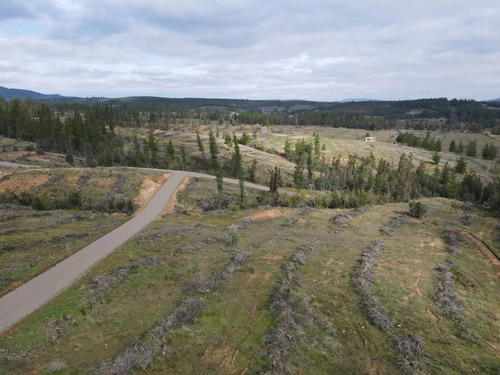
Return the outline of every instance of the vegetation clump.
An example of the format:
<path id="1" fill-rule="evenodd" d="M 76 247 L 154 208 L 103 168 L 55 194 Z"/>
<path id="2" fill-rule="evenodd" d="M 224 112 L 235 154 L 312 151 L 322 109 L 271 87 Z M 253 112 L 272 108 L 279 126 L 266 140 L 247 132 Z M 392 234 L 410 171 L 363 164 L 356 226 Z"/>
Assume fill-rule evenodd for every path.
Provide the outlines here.
<path id="1" fill-rule="evenodd" d="M 453 274 L 448 265 L 440 265 L 435 269 L 435 273 L 437 285 L 437 290 L 434 294 L 434 300 L 437 307 L 442 313 L 457 322 L 462 322 L 463 318 L 463 299 L 456 293 L 454 285 Z"/>
<path id="2" fill-rule="evenodd" d="M 451 230 L 445 230 L 443 233 L 444 238 L 446 243 L 446 251 L 452 255 L 456 255 L 460 254 L 460 250 L 459 246 L 461 242 L 461 235 L 459 232 Z"/>
<path id="3" fill-rule="evenodd" d="M 200 278 L 191 282 L 188 286 L 184 288 L 184 291 L 193 291 L 199 293 L 207 293 L 211 291 L 220 287 L 224 281 L 229 280 L 235 273 L 241 269 L 241 267 L 246 260 L 246 254 L 241 252 L 234 255 L 225 266 L 221 271 L 217 272 L 211 277 L 207 279 Z"/>
<path id="4" fill-rule="evenodd" d="M 398 362 L 403 369 L 405 373 L 411 374 L 415 373 L 419 373 L 420 362 L 425 354 L 425 345 L 423 339 L 417 334 L 410 334 L 402 338 L 397 341 L 396 349 L 398 354 Z"/>
<path id="5" fill-rule="evenodd" d="M 287 363 L 290 351 L 297 339 L 297 334 L 301 330 L 301 326 L 311 318 L 303 314 L 311 315 L 307 308 L 305 312 L 299 312 L 295 303 L 291 299 L 291 291 L 292 283 L 296 280 L 294 271 L 299 267 L 308 263 L 308 252 L 311 248 L 302 247 L 296 253 L 291 256 L 290 260 L 281 266 L 285 274 L 280 284 L 273 294 L 270 304 L 270 308 L 273 314 L 278 317 L 276 326 L 268 331 L 264 342 L 265 346 L 268 363 L 267 369 L 262 373 L 267 374 L 281 374 L 290 372 Z"/>
<path id="6" fill-rule="evenodd" d="M 372 207 L 369 205 L 364 205 L 358 209 L 354 209 L 347 211 L 342 212 L 338 214 L 332 218 L 332 223 L 335 225 L 343 227 L 351 220 L 361 213 L 365 213 L 369 211 Z"/>
<path id="7" fill-rule="evenodd" d="M 415 202 L 410 202 L 409 205 L 409 215 L 415 218 L 422 218 L 427 213 L 427 209 L 424 204 L 419 201 Z"/>
<path id="8" fill-rule="evenodd" d="M 83 302 L 83 306 L 90 307 L 94 305 L 108 292 L 112 285 L 126 278 L 135 270 L 144 265 L 151 266 L 159 266 L 159 261 L 157 257 L 149 257 L 151 258 L 138 259 L 127 265 L 115 269 L 104 275 L 99 275 L 92 278 L 89 283 L 88 288 L 90 292 L 90 297 Z"/>
<path id="9" fill-rule="evenodd" d="M 372 290 L 372 284 L 374 280 L 373 273 L 373 269 L 376 263 L 376 260 L 387 244 L 383 241 L 377 241 L 366 251 L 361 256 L 351 275 L 351 284 L 354 288 L 361 296 L 361 308 L 371 323 L 380 329 L 394 342 L 398 356 L 398 361 L 404 373 L 411 374 L 417 374 L 421 373 L 421 365 L 420 361 L 425 353 L 425 348 L 424 343 L 420 336 L 412 333 L 408 334 L 403 337 L 398 337 L 398 329 L 389 317 Z"/>
<path id="10" fill-rule="evenodd" d="M 382 232 L 392 237 L 400 225 L 401 225 L 407 222 L 407 216 L 405 215 L 399 215 L 395 217 L 394 217 L 389 224 L 380 228 L 380 232 Z"/>
<path id="11" fill-rule="evenodd" d="M 105 375 L 120 375 L 125 374 L 136 368 L 140 368 L 145 369 L 156 355 L 160 353 L 163 343 L 163 339 L 170 330 L 185 324 L 191 323 L 204 311 L 204 305 L 194 298 L 190 298 L 183 301 L 169 316 L 162 319 L 147 333 L 141 341 L 130 346 L 123 352 L 112 359 L 101 364 L 98 368 L 98 373 Z"/>

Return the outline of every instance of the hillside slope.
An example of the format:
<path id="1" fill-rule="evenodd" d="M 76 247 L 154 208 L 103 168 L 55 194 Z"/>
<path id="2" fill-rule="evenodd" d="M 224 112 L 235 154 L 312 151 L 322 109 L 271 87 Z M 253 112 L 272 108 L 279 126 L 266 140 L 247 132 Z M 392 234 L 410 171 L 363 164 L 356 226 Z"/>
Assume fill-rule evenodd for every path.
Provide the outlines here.
<path id="1" fill-rule="evenodd" d="M 205 201 L 217 198 L 217 190 L 213 181 L 194 179 L 177 196 L 177 210 L 157 221 L 102 262 L 86 277 L 52 303 L 41 309 L 0 341 L 0 368 L 7 373 L 30 373 L 65 367 L 64 373 L 125 373 L 129 372 L 226 374 L 287 373 L 308 374 L 361 373 L 471 373 L 496 374 L 500 368 L 498 353 L 500 338 L 499 266 L 487 254 L 487 250 L 473 235 L 495 247 L 497 219 L 462 210 L 457 202 L 444 199 L 424 199 L 430 214 L 422 219 L 407 217 L 408 204 L 392 204 L 350 211 L 300 208 L 269 208 L 238 210 L 232 212 L 204 211 Z M 238 186 L 224 186 L 224 193 L 238 197 Z"/>

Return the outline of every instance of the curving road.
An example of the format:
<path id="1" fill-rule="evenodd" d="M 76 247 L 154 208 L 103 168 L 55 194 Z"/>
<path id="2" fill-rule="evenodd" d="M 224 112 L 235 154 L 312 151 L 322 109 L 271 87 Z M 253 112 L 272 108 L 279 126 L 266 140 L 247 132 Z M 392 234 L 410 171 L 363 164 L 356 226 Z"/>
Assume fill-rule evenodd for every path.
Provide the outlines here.
<path id="1" fill-rule="evenodd" d="M 199 173 L 179 171 L 154 169 L 158 172 L 167 172 L 171 174 L 142 211 L 125 223 L 79 251 L 65 259 L 53 267 L 0 298 L 0 334 L 6 331 L 65 290 L 86 273 L 97 263 L 106 257 L 126 241 L 141 231 L 161 214 L 170 201 L 176 189 L 185 177 L 198 177 L 214 179 L 214 176 Z M 264 186 L 245 182 L 245 187 L 261 190 L 269 190 Z M 225 178 L 224 182 L 237 184 L 238 180 Z"/>

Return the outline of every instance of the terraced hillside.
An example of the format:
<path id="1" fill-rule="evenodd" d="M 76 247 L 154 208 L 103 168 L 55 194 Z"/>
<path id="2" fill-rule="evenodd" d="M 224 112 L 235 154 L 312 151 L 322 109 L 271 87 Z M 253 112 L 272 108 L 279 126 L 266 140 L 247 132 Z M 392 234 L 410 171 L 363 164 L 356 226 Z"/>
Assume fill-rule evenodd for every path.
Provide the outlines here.
<path id="1" fill-rule="evenodd" d="M 499 353 L 500 341 L 500 267 L 481 240 L 496 250 L 497 219 L 453 201 L 444 199 L 425 199 L 428 214 L 420 219 L 407 216 L 408 204 L 392 204 L 348 210 L 258 207 L 223 211 L 205 204 L 217 195 L 213 180 L 192 179 L 177 196 L 176 208 L 112 254 L 61 296 L 35 313 L 0 339 L 0 373 L 73 373 L 244 374 L 420 373 L 466 373 L 497 374 L 500 369 Z M 238 187 L 224 186 L 225 195 L 238 199 Z M 260 194 L 253 193 L 247 198 L 258 203 Z"/>

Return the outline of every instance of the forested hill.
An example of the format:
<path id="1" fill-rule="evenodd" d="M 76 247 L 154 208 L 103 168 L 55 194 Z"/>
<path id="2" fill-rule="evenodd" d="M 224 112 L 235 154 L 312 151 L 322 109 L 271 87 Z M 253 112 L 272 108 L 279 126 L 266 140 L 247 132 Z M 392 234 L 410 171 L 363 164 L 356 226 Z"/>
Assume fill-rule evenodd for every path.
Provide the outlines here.
<path id="1" fill-rule="evenodd" d="M 0 86 L 0 96 L 8 100 L 18 95 L 24 95 L 31 101 L 48 103 L 53 109 L 63 111 L 72 110 L 85 111 L 90 106 L 96 104 L 120 108 L 128 112 L 165 112 L 176 113 L 193 111 L 199 114 L 216 113 L 216 117 L 230 117 L 231 112 L 238 112 L 238 121 L 251 124 L 256 123 L 332 126 L 337 127 L 386 128 L 387 124 L 383 126 L 366 124 L 366 122 L 383 121 L 387 119 L 406 120 L 439 120 L 443 124 L 466 124 L 465 129 L 471 131 L 479 131 L 485 128 L 496 128 L 500 126 L 500 101 L 481 102 L 473 100 L 437 98 L 395 101 L 379 101 L 323 102 L 299 100 L 258 100 L 207 98 L 167 98 L 147 96 L 108 99 L 104 98 L 73 98 L 56 95 L 46 95 L 24 90 L 6 89 Z"/>
<path id="2" fill-rule="evenodd" d="M 473 100 L 461 100 L 455 99 L 449 100 L 444 98 L 392 101 L 374 101 L 332 102 L 321 102 L 297 100 L 253 100 L 231 99 L 177 98 L 143 97 L 129 97 L 125 98 L 110 99 L 109 103 L 113 105 L 122 105 L 132 108 L 138 108 L 152 110 L 175 106 L 185 106 L 192 109 L 222 109 L 240 112 L 251 112 L 289 116 L 312 112 L 318 117 L 325 113 L 334 114 L 338 116 L 350 115 L 357 116 L 376 116 L 389 118 L 410 119 L 422 118 L 426 119 L 439 118 L 448 120 L 490 122 L 500 118 L 500 102 L 480 102 Z M 322 124 L 319 117 L 317 124 Z"/>
<path id="3" fill-rule="evenodd" d="M 54 94 L 48 95 L 33 91 L 28 90 L 8 88 L 0 86 L 0 97 L 7 99 L 15 99 L 13 98 L 22 99 L 60 99 L 65 98 L 58 94 Z"/>

